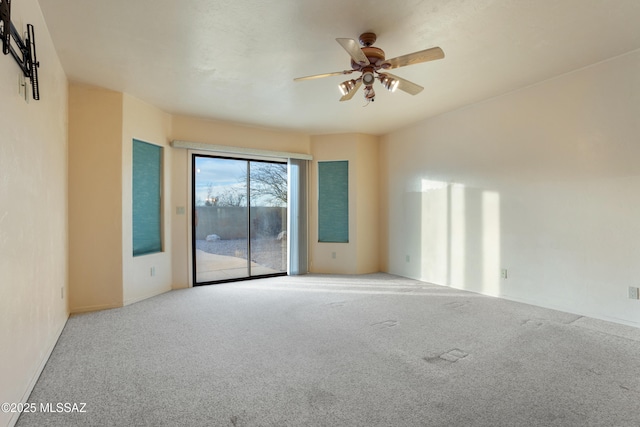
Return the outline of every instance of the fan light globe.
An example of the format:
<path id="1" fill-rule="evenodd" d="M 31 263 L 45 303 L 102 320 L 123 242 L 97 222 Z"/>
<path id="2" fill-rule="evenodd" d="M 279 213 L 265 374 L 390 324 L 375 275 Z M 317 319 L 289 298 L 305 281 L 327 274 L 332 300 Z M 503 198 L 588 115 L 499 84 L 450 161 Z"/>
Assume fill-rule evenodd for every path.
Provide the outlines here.
<path id="1" fill-rule="evenodd" d="M 396 79 L 389 76 L 385 74 L 381 74 L 379 78 L 382 84 L 388 91 L 393 92 L 397 89 L 399 82 L 400 81 Z"/>
<path id="2" fill-rule="evenodd" d="M 387 75 L 385 75 L 381 78 L 381 82 L 386 89 L 391 92 L 395 92 L 398 87 L 399 83 L 399 79 L 393 78 Z"/>
<path id="3" fill-rule="evenodd" d="M 375 81 L 375 77 L 373 73 L 371 72 L 364 72 L 362 76 L 362 81 L 365 86 L 369 86 L 373 84 Z"/>
<path id="4" fill-rule="evenodd" d="M 355 80 L 351 79 L 353 80 L 348 80 L 340 84 L 339 85 L 339 89 L 343 96 L 345 96 L 354 89 L 354 88 L 356 84 Z"/>

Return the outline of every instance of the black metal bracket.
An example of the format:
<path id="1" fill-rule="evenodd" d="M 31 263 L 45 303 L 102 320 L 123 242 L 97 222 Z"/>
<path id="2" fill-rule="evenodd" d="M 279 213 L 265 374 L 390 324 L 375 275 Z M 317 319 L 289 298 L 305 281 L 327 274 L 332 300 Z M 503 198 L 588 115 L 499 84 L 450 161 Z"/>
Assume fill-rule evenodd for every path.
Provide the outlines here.
<path id="1" fill-rule="evenodd" d="M 9 49 L 11 37 L 10 32 L 11 23 L 10 18 L 11 14 L 10 13 L 11 0 L 0 0 L 0 35 L 2 38 L 3 52 L 5 55 L 9 53 Z"/>
<path id="2" fill-rule="evenodd" d="M 5 55 L 10 53 L 22 71 L 25 77 L 29 78 L 31 82 L 33 100 L 40 100 L 39 92 L 38 73 L 39 63 L 36 56 L 35 38 L 33 25 L 27 23 L 27 32 L 24 41 L 11 21 L 11 0 L 0 0 L 0 36 L 2 39 L 2 50 Z"/>

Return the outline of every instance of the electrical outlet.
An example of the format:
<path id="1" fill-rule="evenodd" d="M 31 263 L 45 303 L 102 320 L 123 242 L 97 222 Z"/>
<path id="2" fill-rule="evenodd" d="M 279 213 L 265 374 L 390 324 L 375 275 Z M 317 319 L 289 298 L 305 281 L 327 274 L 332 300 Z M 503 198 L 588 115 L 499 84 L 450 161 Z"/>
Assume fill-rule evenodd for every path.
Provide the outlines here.
<path id="1" fill-rule="evenodd" d="M 155 276 L 156 272 L 155 270 L 155 266 L 154 266 L 150 268 L 150 276 L 153 276 L 151 277 Z"/>
<path id="2" fill-rule="evenodd" d="M 405 259 L 407 263 L 410 263 L 410 255 L 406 255 Z"/>
<path id="3" fill-rule="evenodd" d="M 637 287 L 629 287 L 628 290 L 628 294 L 630 299 L 639 299 L 639 288 Z"/>
<path id="4" fill-rule="evenodd" d="M 332 259 L 336 259 L 336 252 L 332 252 Z"/>
<path id="5" fill-rule="evenodd" d="M 501 278 L 503 279 L 507 279 L 508 277 L 508 273 L 507 269 L 501 269 Z"/>

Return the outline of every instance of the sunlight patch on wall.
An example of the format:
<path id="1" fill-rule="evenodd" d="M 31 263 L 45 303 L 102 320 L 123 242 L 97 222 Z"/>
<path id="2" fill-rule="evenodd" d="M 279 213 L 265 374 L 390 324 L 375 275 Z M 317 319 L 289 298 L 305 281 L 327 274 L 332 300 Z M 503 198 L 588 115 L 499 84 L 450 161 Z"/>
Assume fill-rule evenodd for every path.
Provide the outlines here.
<path id="1" fill-rule="evenodd" d="M 448 284 L 449 268 L 449 238 L 448 234 L 449 222 L 448 208 L 449 202 L 448 183 L 422 179 L 422 202 L 421 229 L 422 233 L 420 242 L 421 248 L 421 277 L 430 282 Z"/>
<path id="2" fill-rule="evenodd" d="M 450 280 L 448 284 L 457 287 L 464 287 L 465 283 L 466 255 L 466 210 L 465 187 L 461 184 L 453 184 L 450 186 L 451 200 L 451 206 L 450 213 L 451 219 L 450 238 L 451 242 L 450 263 Z"/>
<path id="3" fill-rule="evenodd" d="M 471 188 L 459 183 L 421 179 L 421 201 L 420 224 L 414 228 L 420 230 L 420 276 L 421 280 L 492 295 L 500 295 L 500 266 L 501 262 L 500 231 L 500 196 L 497 192 Z"/>
<path id="4" fill-rule="evenodd" d="M 483 220 L 482 225 L 483 271 L 483 287 L 482 292 L 489 295 L 500 295 L 500 237 L 500 196 L 497 192 L 485 191 L 482 194 L 482 216 Z"/>

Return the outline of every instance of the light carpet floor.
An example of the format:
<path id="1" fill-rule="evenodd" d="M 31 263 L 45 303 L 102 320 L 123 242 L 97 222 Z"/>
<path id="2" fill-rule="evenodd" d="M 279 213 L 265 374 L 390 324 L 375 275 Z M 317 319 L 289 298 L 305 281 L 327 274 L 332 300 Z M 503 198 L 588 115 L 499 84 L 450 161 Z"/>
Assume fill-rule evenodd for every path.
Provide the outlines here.
<path id="1" fill-rule="evenodd" d="M 35 403 L 86 403 L 85 413 L 23 413 L 17 426 L 509 426 L 640 426 L 640 329 L 585 318 L 579 316 L 460 291 L 385 274 L 359 276 L 335 276 L 313 275 L 275 278 L 173 291 L 123 308 L 71 316 L 29 400 Z"/>

